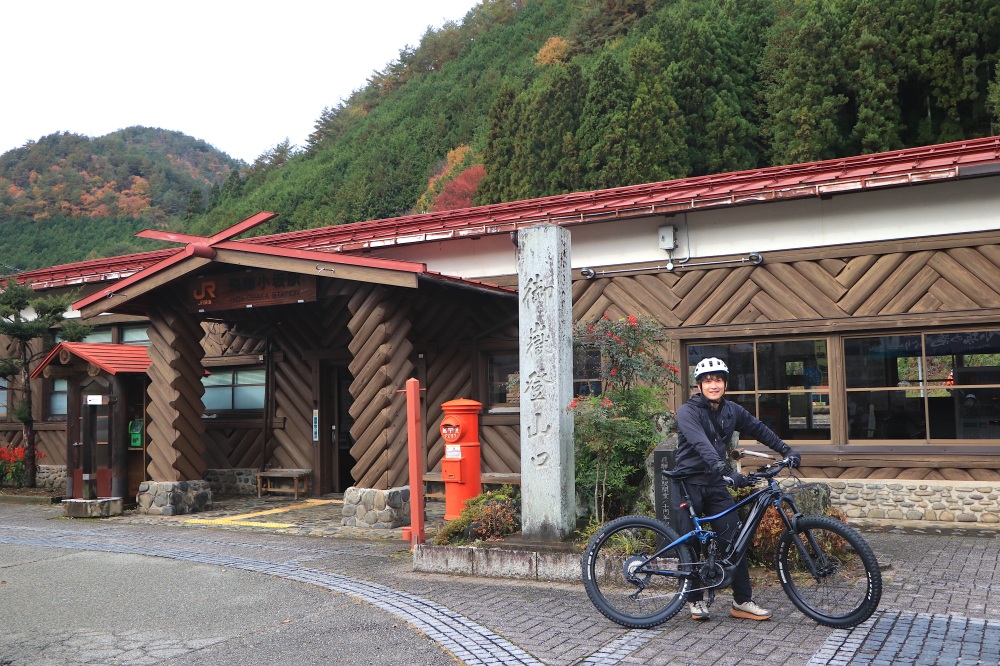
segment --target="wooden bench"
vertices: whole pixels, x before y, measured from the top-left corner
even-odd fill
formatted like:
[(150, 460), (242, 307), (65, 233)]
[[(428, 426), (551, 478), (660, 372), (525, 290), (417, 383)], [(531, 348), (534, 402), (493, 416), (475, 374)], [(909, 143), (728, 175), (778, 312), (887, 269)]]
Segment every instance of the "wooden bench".
[[(264, 493), (281, 494), (294, 494), (295, 499), (299, 499), (300, 487), (303, 494), (308, 492), (312, 469), (272, 469), (257, 473), (258, 497), (261, 497)], [(289, 480), (293, 483), (291, 487), (275, 485), (276, 479)]]
[[(521, 476), (519, 473), (481, 473), (481, 482), (483, 486), (497, 487), (505, 485), (509, 485), (520, 486)], [(425, 474), (421, 477), (428, 489), (426, 496), (431, 497), (444, 497), (442, 476), (440, 472), (430, 472)]]

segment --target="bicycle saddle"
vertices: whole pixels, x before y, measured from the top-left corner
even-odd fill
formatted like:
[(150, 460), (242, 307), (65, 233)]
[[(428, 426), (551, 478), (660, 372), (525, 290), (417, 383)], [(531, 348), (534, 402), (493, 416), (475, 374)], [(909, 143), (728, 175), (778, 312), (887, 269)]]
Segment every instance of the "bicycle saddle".
[(676, 480), (683, 480), (690, 477), (695, 475), (702, 474), (702, 472), (684, 472), (672, 470), (666, 470), (661, 472), (665, 477)]

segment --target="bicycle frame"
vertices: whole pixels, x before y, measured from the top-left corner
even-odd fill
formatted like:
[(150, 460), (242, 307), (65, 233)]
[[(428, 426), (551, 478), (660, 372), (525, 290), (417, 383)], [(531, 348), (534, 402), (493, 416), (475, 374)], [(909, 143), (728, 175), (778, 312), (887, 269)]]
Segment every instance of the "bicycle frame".
[[(731, 571), (745, 554), (768, 506), (774, 506), (786, 527), (795, 535), (794, 522), (800, 514), (790, 495), (783, 492), (774, 479), (770, 478), (767, 486), (758, 490), (724, 511), (711, 516), (698, 517), (688, 504), (688, 510), (694, 523), (695, 528), (659, 549), (637, 567), (635, 573), (662, 575), (690, 579), (698, 578), (696, 571), (680, 571), (645, 568), (648, 564), (669, 550), (679, 545), (687, 545), (700, 556), (693, 564), (695, 569), (705, 563), (700, 547), (719, 537), (717, 531), (704, 529), (702, 525), (750, 505), (750, 512), (740, 531), (719, 563), (726, 574), (720, 583), (688, 591), (720, 588), (728, 584)], [(682, 480), (677, 480), (688, 503), (687, 492)], [(789, 511), (783, 510), (783, 504)]]

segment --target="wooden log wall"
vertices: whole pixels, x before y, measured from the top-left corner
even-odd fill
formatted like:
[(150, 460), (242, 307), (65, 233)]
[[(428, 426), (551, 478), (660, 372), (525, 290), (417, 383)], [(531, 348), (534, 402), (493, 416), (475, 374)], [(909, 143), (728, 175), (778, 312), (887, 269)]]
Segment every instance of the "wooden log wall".
[(148, 351), (151, 361), (147, 373), (150, 379), (148, 417), (149, 442), (147, 451), (150, 461), (147, 469), (152, 481), (181, 481), (201, 479), (206, 468), (204, 430), (202, 421), (204, 388), (201, 381), (204, 371), (201, 362), (205, 352), (202, 346), (203, 329), (176, 293), (161, 289), (163, 293), (152, 302), (148, 310), (149, 322), (148, 331), (151, 344)]
[[(501, 299), (480, 294), (442, 293), (436, 290), (426, 289), (414, 310), (417, 345), (424, 356), (425, 392), (425, 469), (430, 472), (439, 471), (446, 446), (439, 430), (444, 414), (440, 406), (445, 402), (460, 398), (474, 399), (485, 403), (489, 397), (480, 394), (480, 388), (475, 380), (479, 371), (481, 345), (506, 344), (510, 349), (517, 350), (517, 302), (513, 299)], [(482, 471), (486, 473), (520, 473), (520, 435), (517, 415), (492, 416), (484, 413), (481, 417), (480, 435)]]
[(347, 326), (353, 336), (349, 346), (353, 358), (348, 367), (353, 377), (350, 390), (354, 400), (349, 412), (354, 419), (351, 434), (355, 441), (350, 452), (356, 463), (351, 473), (358, 487), (384, 489), (408, 484), (405, 394), (398, 392), (413, 373), (410, 310), (412, 295), (404, 294), (399, 290), (378, 285), (358, 284), (348, 303), (351, 316)]

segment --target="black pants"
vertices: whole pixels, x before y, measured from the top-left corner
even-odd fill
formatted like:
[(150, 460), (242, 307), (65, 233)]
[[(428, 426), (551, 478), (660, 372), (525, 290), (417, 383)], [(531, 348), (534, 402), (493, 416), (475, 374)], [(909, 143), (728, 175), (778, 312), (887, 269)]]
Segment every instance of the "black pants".
[[(723, 486), (699, 485), (687, 483), (686, 488), (697, 516), (715, 515), (733, 506), (735, 502), (727, 487)], [(736, 603), (744, 603), (752, 599), (752, 587), (745, 555), (735, 568), (732, 583), (733, 596)], [(740, 528), (738, 512), (732, 512), (713, 522), (711, 527), (719, 536), (719, 547), (724, 550), (738, 534)], [(680, 485), (674, 483), (671, 494), (671, 502), (677, 518), (677, 522), (681, 535), (695, 528), (687, 509), (682, 509), (678, 506), (683, 500)], [(697, 590), (689, 595), (688, 600), (692, 602), (702, 601), (703, 593)]]

